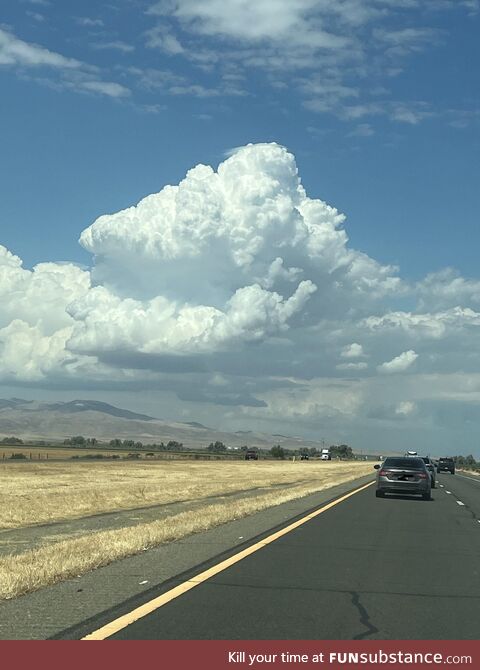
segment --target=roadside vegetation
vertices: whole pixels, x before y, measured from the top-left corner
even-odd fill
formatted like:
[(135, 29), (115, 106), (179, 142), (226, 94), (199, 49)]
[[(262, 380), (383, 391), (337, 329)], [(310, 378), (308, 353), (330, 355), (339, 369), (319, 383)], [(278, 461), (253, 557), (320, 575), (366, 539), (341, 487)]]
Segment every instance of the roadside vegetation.
[[(68, 467), (64, 464), (13, 464), (1, 470), (0, 478), (2, 494), (0, 501), (4, 527), (11, 527), (48, 515), (52, 518), (64, 518), (95, 513), (114, 503), (117, 509), (154, 502), (171, 502), (180, 500), (205, 498), (205, 506), (156, 521), (122, 529), (96, 532), (78, 538), (64, 540), (26, 552), (0, 558), (0, 599), (10, 598), (77, 575), (160, 544), (177, 540), (253, 513), (372, 473), (372, 464), (365, 462), (330, 462), (322, 463), (284, 462), (278, 463), (265, 461), (233, 463), (131, 463), (128, 468), (123, 464), (80, 464)], [(208, 504), (208, 496), (244, 490), (246, 498), (231, 500), (227, 497), (223, 503)], [(266, 486), (270, 489), (252, 497), (251, 491)]]
[(181, 501), (197, 500), (237, 492), (274, 487), (280, 491), (308, 484), (320, 488), (333, 485), (360, 473), (371, 471), (371, 463), (343, 462), (290, 462), (260, 461), (254, 462), (236, 461), (232, 462), (138, 461), (133, 460), (105, 462), (12, 462), (0, 464), (0, 528), (12, 528), (88, 516), (102, 513)]
[(454, 457), (454, 460), (457, 468), (464, 470), (470, 471), (474, 474), (480, 474), (480, 462), (475, 459), (472, 455), (464, 456), (458, 455)]

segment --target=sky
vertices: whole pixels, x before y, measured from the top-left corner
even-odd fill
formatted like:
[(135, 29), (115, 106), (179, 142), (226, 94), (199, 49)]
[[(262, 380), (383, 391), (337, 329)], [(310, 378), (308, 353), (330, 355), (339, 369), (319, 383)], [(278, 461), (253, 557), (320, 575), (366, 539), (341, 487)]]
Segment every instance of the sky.
[(350, 444), (355, 450), (416, 448), (433, 455), (470, 452), (480, 458), (480, 352), (479, 191), (480, 110), (479, 105), (479, 0), (235, 0), (128, 0), (65, 2), (50, 0), (4, 0), (0, 14), (0, 295), (0, 397), (100, 399), (166, 419), (196, 421), (225, 430), (258, 430)]

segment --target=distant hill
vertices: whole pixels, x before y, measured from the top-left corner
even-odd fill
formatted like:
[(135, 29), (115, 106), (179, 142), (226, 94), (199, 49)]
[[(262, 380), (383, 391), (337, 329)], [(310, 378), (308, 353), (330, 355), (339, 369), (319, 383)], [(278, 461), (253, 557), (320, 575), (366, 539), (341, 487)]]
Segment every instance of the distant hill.
[(36, 439), (58, 441), (77, 435), (96, 438), (103, 441), (108, 441), (115, 438), (139, 440), (145, 444), (173, 440), (180, 442), (187, 448), (207, 447), (210, 442), (221, 441), (230, 447), (251, 446), (269, 449), (276, 443), (288, 448), (310, 447), (319, 447), (320, 443), (295, 437), (272, 435), (251, 431), (239, 431), (231, 433), (214, 429), (197, 422), (177, 422), (158, 419), (151, 416), (116, 407), (105, 402), (81, 399), (65, 402), (41, 402), (13, 398), (0, 400), (0, 438), (14, 436), (27, 440)]
[(94, 411), (99, 412), (113, 416), (129, 419), (148, 421), (156, 420), (153, 417), (123, 409), (121, 409), (104, 402), (88, 400), (76, 400), (69, 402), (61, 402), (44, 405), (45, 409), (69, 414), (74, 413), (90, 411)]

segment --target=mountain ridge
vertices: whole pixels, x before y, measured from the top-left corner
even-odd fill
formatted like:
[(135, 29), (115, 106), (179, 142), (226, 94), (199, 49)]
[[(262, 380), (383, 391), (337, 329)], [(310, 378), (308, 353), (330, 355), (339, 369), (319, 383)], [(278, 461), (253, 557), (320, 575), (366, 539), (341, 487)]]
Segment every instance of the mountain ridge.
[(126, 409), (120, 408), (105, 402), (79, 399), (70, 401), (44, 402), (13, 398), (0, 400), (0, 438), (14, 436), (27, 440), (44, 440), (61, 441), (76, 435), (96, 438), (103, 441), (114, 439), (133, 439), (145, 443), (166, 442), (173, 440), (180, 442), (187, 448), (207, 447), (210, 442), (221, 441), (232, 447), (239, 447), (244, 445), (270, 448), (276, 443), (288, 448), (319, 447), (319, 442), (288, 436), (279, 436), (253, 431), (244, 431), (230, 432), (207, 427), (196, 421), (183, 422), (160, 419)]

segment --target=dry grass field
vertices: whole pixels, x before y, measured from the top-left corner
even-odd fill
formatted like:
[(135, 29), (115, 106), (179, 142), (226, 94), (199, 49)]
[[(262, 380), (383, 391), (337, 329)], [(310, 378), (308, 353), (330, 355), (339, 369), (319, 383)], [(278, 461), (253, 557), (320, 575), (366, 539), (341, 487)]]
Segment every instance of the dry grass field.
[[(70, 519), (103, 512), (182, 500), (206, 500), (202, 508), (179, 513), (163, 519), (126, 528), (93, 532), (81, 537), (68, 539), (0, 559), (0, 599), (12, 598), (47, 585), (75, 576), (162, 543), (170, 542), (276, 505), (373, 473), (371, 462), (233, 462), (210, 462), (204, 463), (175, 461), (159, 463), (12, 463), (0, 467), (0, 518), (3, 529), (62, 519)], [(245, 491), (245, 497), (227, 498), (221, 503), (209, 504), (208, 496)], [(258, 489), (258, 495), (250, 495)]]
[(278, 492), (308, 484), (317, 489), (325, 488), (372, 471), (372, 463), (342, 462), (241, 461), (231, 462), (187, 462), (183, 461), (157, 462), (13, 462), (0, 464), (0, 528), (12, 528), (81, 517), (101, 513), (180, 501), (204, 499), (213, 496), (274, 486)]

